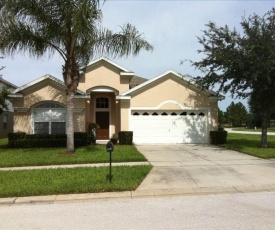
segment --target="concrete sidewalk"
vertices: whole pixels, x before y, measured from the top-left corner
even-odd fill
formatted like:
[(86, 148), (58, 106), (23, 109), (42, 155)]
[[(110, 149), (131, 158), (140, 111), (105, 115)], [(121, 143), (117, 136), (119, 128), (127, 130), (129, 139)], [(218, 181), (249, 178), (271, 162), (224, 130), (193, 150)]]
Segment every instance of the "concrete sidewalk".
[[(61, 165), (55, 165), (39, 166), (35, 166), (17, 167), (12, 167), (0, 168), (0, 171), (4, 171), (19, 170), (29, 170), (46, 169), (50, 169), (63, 168), (67, 168), (86, 167), (104, 167), (109, 166), (109, 163), (95, 163), (93, 164), (79, 164)], [(113, 161), (112, 166), (122, 166), (126, 165), (130, 166), (141, 165), (149, 165), (149, 162), (114, 162)]]

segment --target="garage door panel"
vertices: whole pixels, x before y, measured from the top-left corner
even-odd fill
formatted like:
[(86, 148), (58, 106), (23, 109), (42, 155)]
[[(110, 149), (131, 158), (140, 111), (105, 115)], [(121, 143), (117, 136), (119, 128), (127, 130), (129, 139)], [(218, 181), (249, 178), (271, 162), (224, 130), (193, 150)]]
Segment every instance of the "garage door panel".
[[(143, 116), (135, 116), (131, 115), (131, 129), (133, 132), (133, 139), (134, 143), (207, 143), (207, 116), (192, 115), (182, 116), (178, 115), (174, 116), (170, 115), (164, 116), (155, 116), (151, 115)], [(171, 114), (171, 111), (166, 113)], [(142, 112), (138, 113), (142, 115)]]

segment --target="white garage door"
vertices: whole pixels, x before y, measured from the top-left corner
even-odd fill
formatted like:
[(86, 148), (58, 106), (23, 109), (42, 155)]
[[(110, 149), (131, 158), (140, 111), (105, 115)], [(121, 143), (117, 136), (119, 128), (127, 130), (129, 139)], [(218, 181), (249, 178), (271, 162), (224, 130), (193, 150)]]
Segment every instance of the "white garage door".
[(207, 120), (207, 112), (205, 111), (149, 111), (132, 111), (131, 115), (130, 128), (133, 132), (133, 142), (136, 143), (208, 143)]

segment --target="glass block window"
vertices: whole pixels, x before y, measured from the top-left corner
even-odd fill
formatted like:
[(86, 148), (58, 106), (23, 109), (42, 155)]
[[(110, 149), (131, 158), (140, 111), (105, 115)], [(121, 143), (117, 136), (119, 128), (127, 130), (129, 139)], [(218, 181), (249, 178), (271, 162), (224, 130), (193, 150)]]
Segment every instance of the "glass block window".
[(96, 101), (96, 108), (109, 108), (109, 102), (108, 98), (100, 97), (101, 98), (97, 98)]

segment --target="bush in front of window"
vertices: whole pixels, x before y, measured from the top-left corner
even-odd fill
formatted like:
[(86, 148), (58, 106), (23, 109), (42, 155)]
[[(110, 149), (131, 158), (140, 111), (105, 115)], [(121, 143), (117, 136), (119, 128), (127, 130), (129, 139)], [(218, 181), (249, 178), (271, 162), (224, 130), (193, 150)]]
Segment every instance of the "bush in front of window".
[[(23, 136), (9, 134), (9, 138), (8, 146), (11, 148), (42, 148), (49, 147), (47, 148), (60, 147), (66, 147), (67, 141), (67, 135), (65, 134), (25, 134), (23, 138)], [(76, 147), (79, 147), (89, 145), (91, 142), (88, 137), (88, 134), (84, 132), (75, 132), (74, 135), (74, 142)]]
[(30, 140), (41, 139), (46, 139), (50, 140), (55, 139), (66, 139), (67, 137), (67, 135), (65, 134), (26, 134), (26, 139)]
[(25, 139), (26, 135), (26, 133), (24, 132), (17, 132), (13, 133), (8, 133), (8, 139), (9, 141), (14, 140), (20, 140)]

